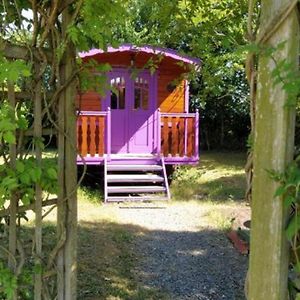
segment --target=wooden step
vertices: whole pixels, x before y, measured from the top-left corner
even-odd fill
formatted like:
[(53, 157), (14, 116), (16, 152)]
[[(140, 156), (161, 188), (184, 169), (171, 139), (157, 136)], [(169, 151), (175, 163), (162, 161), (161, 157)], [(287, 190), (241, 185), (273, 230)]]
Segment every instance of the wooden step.
[(154, 174), (108, 174), (107, 177), (107, 182), (163, 182), (164, 180), (165, 179), (161, 176)]
[(128, 165), (122, 164), (124, 165), (118, 165), (108, 164), (107, 167), (107, 171), (160, 171), (162, 170), (162, 166), (158, 165), (146, 165), (142, 164)]
[(168, 198), (163, 196), (161, 197), (156, 196), (152, 196), (146, 195), (148, 196), (110, 196), (107, 198), (107, 202), (127, 202), (144, 201), (166, 201), (170, 200)]
[(166, 190), (166, 188), (162, 186), (158, 186), (152, 185), (154, 186), (109, 186), (107, 187), (107, 191), (109, 194), (122, 193), (148, 193), (165, 192)]

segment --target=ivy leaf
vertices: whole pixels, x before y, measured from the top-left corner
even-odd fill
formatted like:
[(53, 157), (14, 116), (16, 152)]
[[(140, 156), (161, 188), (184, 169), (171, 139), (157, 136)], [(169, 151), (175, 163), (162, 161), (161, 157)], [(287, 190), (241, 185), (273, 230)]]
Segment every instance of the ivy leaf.
[(279, 197), (283, 195), (285, 191), (285, 187), (283, 186), (279, 186), (276, 190), (274, 196), (275, 197)]
[(47, 173), (49, 177), (49, 178), (53, 179), (57, 179), (57, 171), (53, 168), (49, 168), (48, 170), (47, 168)]
[(11, 191), (17, 188), (18, 186), (18, 184), (16, 178), (10, 177), (8, 176), (4, 178), (3, 179), (1, 183), (2, 186), (6, 189)]
[(291, 207), (291, 205), (297, 200), (292, 196), (291, 195), (287, 196), (284, 200), (284, 207), (287, 208)]
[(294, 264), (294, 267), (297, 273), (300, 273), (300, 262), (296, 262), (298, 263)]
[(288, 226), (286, 230), (286, 235), (288, 240), (291, 241), (292, 241), (293, 237), (296, 235), (300, 228), (300, 215), (294, 215), (290, 222), (289, 222)]
[(19, 160), (17, 161), (16, 162), (16, 169), (19, 173), (23, 173), (25, 169), (25, 167), (24, 163)]
[(32, 178), (33, 182), (38, 183), (36, 182), (40, 181), (42, 173), (42, 172), (40, 168), (34, 168), (29, 171), (30, 172), (31, 180)]
[(24, 205), (29, 205), (33, 199), (32, 197), (33, 196), (27, 193), (26, 193), (23, 195), (21, 200)]
[(10, 144), (14, 144), (16, 143), (16, 139), (14, 135), (11, 131), (7, 131), (3, 133), (3, 137), (4, 141)]
[(22, 184), (29, 185), (31, 180), (30, 174), (26, 172), (22, 173), (19, 177), (19, 178)]

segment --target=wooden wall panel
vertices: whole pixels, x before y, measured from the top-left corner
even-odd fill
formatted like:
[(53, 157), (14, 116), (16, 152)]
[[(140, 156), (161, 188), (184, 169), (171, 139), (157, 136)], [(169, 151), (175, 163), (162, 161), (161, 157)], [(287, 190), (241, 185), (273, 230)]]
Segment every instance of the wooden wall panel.
[(176, 80), (176, 76), (174, 79), (174, 76), (161, 74), (158, 79), (158, 105), (161, 110), (161, 112), (172, 112), (177, 113), (186, 111), (185, 110), (185, 85), (183, 80), (179, 85), (178, 85), (174, 91), (170, 92), (167, 88), (168, 84), (169, 84), (174, 80)]
[(95, 92), (87, 92), (83, 94), (82, 93), (81, 98), (81, 100), (79, 96), (77, 96), (76, 102), (76, 106), (77, 110), (84, 111), (101, 111), (101, 100), (99, 94)]
[[(105, 53), (93, 56), (93, 59), (100, 63), (108, 63), (114, 68), (132, 68), (132, 63), (136, 69), (143, 69), (151, 59), (157, 63), (158, 69), (158, 95), (157, 93), (158, 101), (157, 106), (161, 108), (161, 112), (176, 112), (180, 113), (185, 111), (185, 86), (183, 80), (173, 92), (168, 91), (167, 86), (174, 81), (179, 81), (183, 74), (189, 72), (189, 66), (185, 64), (179, 64), (178, 61), (169, 57), (166, 57), (159, 61), (157, 56), (149, 53), (139, 52), (134, 53), (129, 51), (125, 52)], [(95, 111), (101, 109), (100, 101), (98, 101), (99, 97), (96, 93), (91, 92), (84, 95), (81, 105), (81, 110), (90, 110)], [(88, 61), (90, 58), (84, 58), (83, 61)]]

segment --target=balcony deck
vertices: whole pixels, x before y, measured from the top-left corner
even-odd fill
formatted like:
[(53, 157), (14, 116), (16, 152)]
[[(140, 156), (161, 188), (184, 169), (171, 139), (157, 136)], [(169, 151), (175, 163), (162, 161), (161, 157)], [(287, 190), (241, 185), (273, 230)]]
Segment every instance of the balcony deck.
[(153, 153), (121, 153), (119, 154), (111, 153), (111, 139), (110, 116), (110, 110), (103, 112), (81, 112), (78, 114), (77, 127), (77, 145), (79, 152), (77, 159), (77, 165), (83, 164), (98, 165), (104, 164), (105, 160), (112, 161), (112, 163), (146, 163), (155, 160), (160, 160), (162, 156), (166, 164), (196, 164), (199, 159), (198, 143), (199, 137), (199, 117), (198, 112), (194, 113), (164, 113), (156, 112), (155, 120), (153, 125), (156, 138), (153, 139), (156, 144), (153, 148)]

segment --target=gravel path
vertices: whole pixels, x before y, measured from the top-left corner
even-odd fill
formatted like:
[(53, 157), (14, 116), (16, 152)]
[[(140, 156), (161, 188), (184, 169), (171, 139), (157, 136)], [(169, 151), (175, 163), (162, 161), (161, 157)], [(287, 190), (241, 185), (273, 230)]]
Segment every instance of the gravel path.
[[(118, 210), (118, 219), (125, 224), (133, 224), (142, 229), (135, 242), (136, 251), (142, 259), (136, 269), (137, 276), (144, 287), (155, 288), (166, 292), (171, 300), (184, 299), (210, 299), (214, 300), (223, 299), (244, 299), (243, 288), (248, 258), (237, 253), (222, 231), (216, 226), (212, 226), (209, 216), (213, 206), (205, 206), (186, 203), (156, 206), (152, 204), (138, 206), (121, 206)], [(244, 208), (244, 214), (249, 214), (248, 209)], [(236, 213), (240, 212), (240, 208), (235, 209)]]

